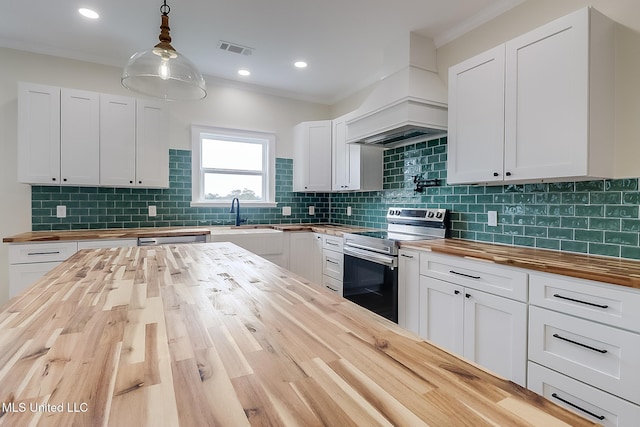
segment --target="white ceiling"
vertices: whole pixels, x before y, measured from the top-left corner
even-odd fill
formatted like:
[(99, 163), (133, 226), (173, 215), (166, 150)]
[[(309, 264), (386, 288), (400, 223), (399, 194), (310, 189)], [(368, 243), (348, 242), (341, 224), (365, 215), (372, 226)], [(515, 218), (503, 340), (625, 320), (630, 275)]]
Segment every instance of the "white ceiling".
[[(391, 41), (401, 39), (413, 31), (432, 38), (438, 47), (525, 0), (267, 0), (168, 0), (172, 43), (177, 50), (195, 63), (208, 80), (221, 79), (245, 82), (263, 87), (286, 96), (330, 104), (338, 101), (381, 78), (384, 51)], [(149, 49), (158, 42), (161, 0), (13, 0), (4, 3), (0, 16), (0, 46), (122, 67), (134, 52)], [(256, 49), (250, 57), (218, 50), (219, 40), (229, 41)], [(77, 14), (78, 7), (88, 7), (100, 12), (100, 19), (94, 22)], [(310, 66), (304, 70), (293, 69), (292, 61), (303, 58)], [(252, 75), (246, 79), (236, 75), (237, 68), (250, 68)]]

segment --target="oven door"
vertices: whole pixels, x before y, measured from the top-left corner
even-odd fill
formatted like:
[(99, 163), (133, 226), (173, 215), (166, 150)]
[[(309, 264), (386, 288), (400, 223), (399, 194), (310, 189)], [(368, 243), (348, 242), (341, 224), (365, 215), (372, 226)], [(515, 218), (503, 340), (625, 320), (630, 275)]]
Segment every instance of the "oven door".
[(353, 302), (397, 323), (398, 319), (398, 280), (397, 257), (390, 256), (345, 246), (344, 255), (343, 296)]

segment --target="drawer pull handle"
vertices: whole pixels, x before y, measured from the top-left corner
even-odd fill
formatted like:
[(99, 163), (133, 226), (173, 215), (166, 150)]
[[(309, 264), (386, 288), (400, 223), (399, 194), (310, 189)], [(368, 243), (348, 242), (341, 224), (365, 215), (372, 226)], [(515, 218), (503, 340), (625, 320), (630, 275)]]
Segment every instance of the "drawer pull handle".
[(339, 265), (339, 263), (330, 259), (326, 259), (327, 262), (335, 265)]
[(555, 393), (552, 393), (552, 397), (583, 412), (591, 416), (600, 420), (604, 420), (605, 416), (596, 414), (577, 405), (567, 400), (560, 397)]
[(405, 254), (401, 254), (402, 257), (413, 259), (414, 257), (415, 256)]
[(330, 287), (332, 286), (325, 285), (325, 287), (334, 292), (338, 292), (338, 289), (336, 288)]
[(481, 276), (475, 276), (463, 273), (457, 272), (453, 270), (448, 271), (453, 274), (454, 274), (470, 278), (475, 279), (481, 279)]
[(577, 342), (561, 336), (558, 334), (553, 334), (553, 337), (573, 344), (592, 350), (600, 353), (604, 354), (608, 352), (606, 349), (600, 349), (578, 342)]
[(50, 251), (46, 252), (30, 252), (27, 254), (28, 256), (41, 255), (51, 255), (60, 254), (60, 251)]
[(339, 244), (331, 241), (328, 241), (327, 239), (326, 244), (328, 245), (335, 246), (339, 246)]
[(563, 296), (559, 294), (554, 294), (553, 296), (557, 298), (566, 300), (579, 303), (604, 309), (606, 309), (610, 306), (606, 305), (602, 305), (594, 303), (584, 301), (568, 297)]

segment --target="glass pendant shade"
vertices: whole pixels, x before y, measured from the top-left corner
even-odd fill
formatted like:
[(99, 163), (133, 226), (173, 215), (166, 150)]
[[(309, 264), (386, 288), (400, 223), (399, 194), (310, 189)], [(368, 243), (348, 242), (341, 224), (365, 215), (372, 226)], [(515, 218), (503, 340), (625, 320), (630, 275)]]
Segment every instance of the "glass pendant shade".
[(160, 42), (152, 49), (142, 52), (135, 53), (129, 60), (124, 69), (121, 80), (123, 86), (133, 91), (150, 96), (171, 101), (199, 100), (205, 97), (207, 93), (204, 78), (192, 62), (175, 50), (170, 43), (168, 20), (168, 8), (162, 15), (162, 21), (160, 37)]

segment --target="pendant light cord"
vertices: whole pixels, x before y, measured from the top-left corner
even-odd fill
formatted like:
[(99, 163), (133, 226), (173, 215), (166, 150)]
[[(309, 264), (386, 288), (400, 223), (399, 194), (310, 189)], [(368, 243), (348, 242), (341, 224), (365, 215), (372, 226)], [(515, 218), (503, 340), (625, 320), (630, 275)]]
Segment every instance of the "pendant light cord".
[(163, 4), (160, 8), (162, 15), (167, 16), (170, 12), (170, 6), (167, 5), (166, 0), (164, 0)]

